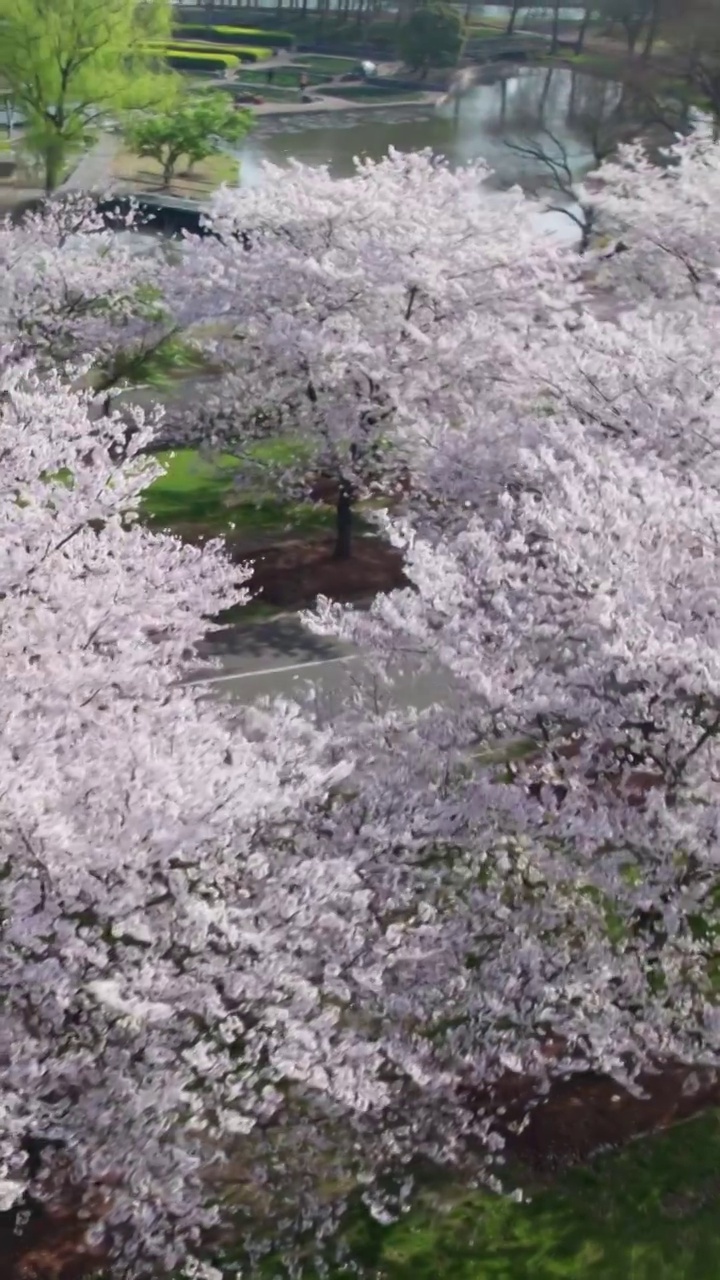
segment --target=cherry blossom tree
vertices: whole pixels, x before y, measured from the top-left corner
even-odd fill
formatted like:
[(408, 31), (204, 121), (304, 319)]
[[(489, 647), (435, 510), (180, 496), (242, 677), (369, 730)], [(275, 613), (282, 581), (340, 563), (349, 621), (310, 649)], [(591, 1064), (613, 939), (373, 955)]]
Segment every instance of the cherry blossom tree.
[[(386, 527), (404, 549), (410, 589), (378, 598), (368, 614), (323, 603), (309, 625), (349, 638), (375, 657), (392, 708), (392, 682), (398, 671), (445, 675), (441, 705), (407, 720), (390, 708), (372, 736), (394, 750), (392, 767), (377, 774), (373, 813), (401, 775), (403, 801), (393, 859), (378, 851), (373, 873), (386, 875), (381, 901), (406, 924), (423, 920), (423, 945), (414, 951), (413, 1002), (431, 1036), (435, 1080), (446, 1071), (494, 1124), (492, 1095), (507, 1071), (545, 1093), (553, 1079), (590, 1070), (634, 1091), (640, 1073), (683, 1063), (689, 1090), (698, 1085), (693, 1071), (720, 1066), (716, 977), (719, 688), (717, 662), (719, 500), (717, 401), (718, 377), (707, 341), (715, 326), (714, 227), (694, 244), (685, 197), (705, 211), (718, 152), (700, 138), (678, 147), (678, 169), (651, 175), (660, 188), (658, 213), (629, 166), (627, 204), (619, 193), (604, 195), (623, 229), (629, 252), (597, 268), (620, 285), (619, 304), (608, 318), (594, 290), (551, 334), (528, 335), (523, 346), (525, 391), (505, 380), (495, 402), (464, 406), (451, 423), (414, 405), (417, 438), (434, 442), (425, 457), (425, 504), (409, 503), (410, 522)], [(400, 984), (380, 994), (390, 1026), (413, 1016)]]
[(269, 848), (281, 859), (284, 827), (307, 802), (318, 803), (337, 774), (337, 766), (323, 762), (327, 742), (296, 707), (246, 709), (210, 702), (179, 681), (188, 668), (187, 652), (243, 576), (211, 546), (201, 551), (143, 529), (133, 519), (139, 495), (158, 469), (141, 454), (155, 427), (140, 417), (125, 463), (114, 462), (113, 445), (123, 426), (114, 418), (93, 421), (89, 399), (13, 360), (2, 373), (2, 683), (2, 980), (0, 1030), (3, 1094), (0, 1150), (3, 1209), (31, 1195), (54, 1204), (75, 1188), (96, 1220), (93, 1241), (111, 1247), (123, 1275), (143, 1274), (154, 1259), (168, 1267), (181, 1263), (211, 1217), (203, 1171), (239, 1137), (282, 1108), (278, 1084), (324, 1072), (330, 1096), (353, 1098), (353, 1058), (322, 1061), (323, 1047), (342, 1037), (293, 951), (310, 922), (307, 917), (285, 952), (281, 940), (293, 896), (300, 911), (309, 911), (316, 874), (308, 860), (287, 867), (287, 889), (270, 881)]
[(608, 256), (598, 279), (628, 303), (661, 299), (666, 307), (670, 301), (694, 296), (703, 302), (715, 302), (720, 243), (714, 212), (720, 178), (718, 149), (710, 122), (698, 120), (690, 136), (678, 140), (664, 152), (664, 164), (653, 163), (640, 143), (621, 146), (615, 158), (606, 162), (592, 177), (592, 200), (598, 225), (616, 241), (621, 239), (623, 254)]
[[(143, 453), (162, 425), (136, 414), (134, 435), (67, 384), (74, 360), (108, 352), (117, 315), (131, 337), (154, 319), (135, 316), (137, 277), (108, 265), (108, 289), (119, 305), (108, 329), (99, 294), (78, 321), (54, 291), (69, 339), (59, 355), (48, 328), (4, 356), (0, 404), (2, 447), (3, 842), (0, 1051), (4, 1089), (0, 1148), (4, 1207), (79, 1191), (120, 1276), (186, 1264), (195, 1275), (227, 1180), (250, 1265), (273, 1244), (291, 1266), (308, 1239), (331, 1236), (354, 1193), (381, 1219), (411, 1192), (410, 1170), (420, 1156), (482, 1174), (507, 1135), (500, 1096), (508, 1077), (522, 1082), (527, 1109), (565, 1075), (598, 1070), (633, 1090), (643, 1069), (720, 1067), (716, 990), (720, 564), (715, 371), (706, 344), (715, 327), (713, 226), (695, 247), (685, 221), (685, 190), (703, 208), (718, 155), (698, 140), (679, 178), (651, 175), (665, 204), (663, 237), (631, 168), (610, 169), (601, 199), (622, 227), (628, 253), (584, 262), (540, 235), (520, 195), (490, 196), (482, 168), (453, 173), (427, 157), (391, 157), (343, 184), (298, 168), (259, 191), (221, 197), (215, 235), (158, 279), (163, 316), (226, 331), (210, 348), (229, 370), (215, 403), (190, 407), (188, 429), (240, 450), (283, 431), (306, 453), (284, 484), (325, 467), (337, 486), (338, 507), (409, 474), (404, 518), (387, 529), (405, 549), (410, 587), (356, 613), (323, 602), (309, 623), (359, 642), (367, 658), (344, 708), (325, 723), (320, 700), (239, 708), (207, 700), (186, 684), (188, 652), (243, 577), (212, 546), (198, 551), (144, 530), (132, 516), (155, 470)], [(443, 697), (427, 712), (399, 706), (392, 685), (398, 669), (438, 673)], [(595, 286), (617, 280), (619, 307), (606, 319)], [(32, 306), (5, 330), (15, 341), (32, 322)], [(668, 306), (652, 308), (654, 281)]]
[[(419, 537), (404, 529), (410, 589), (377, 599), (370, 612), (349, 612), (325, 602), (310, 625), (338, 632), (380, 657), (380, 672), (435, 670), (448, 673), (441, 705), (403, 727), (388, 714), (385, 730), (396, 757), (385, 784), (387, 809), (398, 769), (404, 782), (395, 858), (385, 858), (382, 901), (401, 918), (404, 941), (409, 919), (424, 919), (423, 943), (412, 966), (412, 1008), (400, 983), (380, 993), (391, 1026), (423, 1009), (422, 1024), (431, 1027), (436, 1079), (441, 1066), (485, 1107), (504, 1071), (532, 1079), (541, 1095), (553, 1079), (591, 1069), (633, 1090), (639, 1072), (679, 1062), (696, 1069), (718, 1064), (718, 1018), (715, 994), (719, 713), (717, 655), (719, 502), (716, 488), (602, 437), (566, 412), (538, 421), (535, 447), (517, 446), (512, 482), (498, 484), (495, 501), (446, 534)], [(481, 474), (467, 449), (464, 474), (468, 494)], [(485, 414), (467, 429), (493, 431)], [(420, 835), (431, 809), (434, 838)], [(410, 853), (416, 832), (423, 849)]]
[(431, 403), (435, 413), (451, 421), (459, 404), (479, 393), (492, 397), (513, 368), (527, 333), (534, 327), (552, 328), (573, 303), (566, 249), (539, 230), (520, 191), (501, 194), (488, 188), (489, 169), (481, 163), (454, 171), (428, 154), (391, 154), (381, 162), (358, 161), (356, 177), (335, 182), (326, 171), (295, 165), (288, 171), (268, 169), (264, 186), (219, 196), (213, 211), (214, 236), (196, 247), (177, 282), (185, 297), (191, 293), (200, 319), (223, 319), (226, 334), (211, 346), (212, 361), (227, 370), (218, 394), (186, 407), (191, 435), (243, 456), (242, 484), (258, 478), (257, 456), (248, 455), (248, 443), (284, 435), (298, 443), (297, 464), (275, 468), (264, 463), (265, 481), (304, 494), (320, 474), (333, 487), (337, 514), (337, 556), (349, 555), (353, 506), (359, 498), (391, 493), (415, 472), (422, 444), (414, 425), (416, 411)]
[(0, 224), (0, 335), (4, 343), (11, 343), (16, 360), (28, 357), (75, 376), (80, 365), (100, 396), (114, 388), (145, 382), (158, 373), (192, 361), (192, 345), (185, 332), (188, 312), (180, 289), (174, 289), (172, 314), (164, 303), (165, 282), (181, 267), (177, 256), (142, 234), (142, 222), (133, 209), (125, 216), (126, 234), (121, 236), (109, 228), (106, 217), (88, 197), (71, 195), (49, 201), (14, 225), (8, 218)]
[[(412, 748), (428, 742), (425, 724), (364, 711), (326, 728), (299, 706), (235, 707), (208, 701), (180, 679), (189, 671), (188, 651), (236, 587), (238, 574), (211, 545), (201, 551), (149, 532), (133, 519), (139, 496), (158, 470), (143, 454), (158, 425), (137, 415), (137, 431), (118, 459), (115, 445), (125, 426), (112, 416), (96, 419), (89, 394), (69, 390), (62, 376), (10, 359), (1, 383), (2, 480), (3, 732), (0, 1057), (3, 1086), (0, 1164), (3, 1211), (15, 1211), (20, 1231), (28, 1204), (69, 1205), (88, 1223), (87, 1245), (123, 1279), (184, 1265), (190, 1275), (213, 1274), (202, 1261), (228, 1178), (250, 1263), (273, 1243), (290, 1264), (312, 1223), (320, 1244), (340, 1220), (348, 1195), (360, 1192), (380, 1217), (411, 1189), (405, 1169), (420, 1154), (443, 1161), (471, 1160), (468, 1138), (489, 1135), (492, 1117), (462, 1104), (455, 1061), (434, 1046), (424, 1024), (433, 1007), (424, 947), (434, 936), (421, 896), (430, 886), (423, 859), (447, 836), (448, 756), (424, 750), (424, 782)], [(418, 966), (426, 991), (401, 1019), (395, 995)], [(398, 792), (379, 786), (394, 766), (399, 734)], [(383, 866), (397, 879), (395, 898)]]

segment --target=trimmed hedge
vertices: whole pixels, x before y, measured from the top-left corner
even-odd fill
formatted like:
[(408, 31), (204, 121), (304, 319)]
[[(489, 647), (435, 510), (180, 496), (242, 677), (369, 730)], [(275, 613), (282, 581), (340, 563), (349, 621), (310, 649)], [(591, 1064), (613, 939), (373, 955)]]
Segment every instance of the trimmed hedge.
[(176, 43), (171, 46), (160, 43), (146, 47), (146, 52), (170, 62), (175, 58), (182, 60), (183, 66), (192, 69), (189, 65), (190, 59), (213, 60), (224, 60), (229, 65), (235, 66), (240, 63), (254, 64), (270, 56), (270, 50), (249, 49), (239, 46), (192, 44), (183, 45)]
[(263, 47), (271, 44), (276, 48), (293, 46), (295, 39), (292, 33), (281, 31), (272, 31), (268, 29), (248, 28), (227, 25), (207, 26), (200, 24), (182, 24), (173, 29), (173, 38), (184, 39), (184, 33), (189, 31), (191, 40), (212, 42), (219, 39), (228, 44), (241, 44), (252, 47), (257, 46)]
[(174, 40), (171, 45), (163, 45), (162, 48), (171, 48), (180, 52), (196, 53), (200, 55), (209, 54), (225, 54), (239, 58), (241, 62), (254, 63), (269, 58), (273, 52), (269, 49), (255, 48), (221, 43), (187, 42)]
[(204, 55), (196, 52), (167, 49), (160, 54), (168, 64), (178, 70), (218, 72), (223, 69), (234, 70), (241, 64), (237, 56), (226, 54), (217, 54), (209, 53)]

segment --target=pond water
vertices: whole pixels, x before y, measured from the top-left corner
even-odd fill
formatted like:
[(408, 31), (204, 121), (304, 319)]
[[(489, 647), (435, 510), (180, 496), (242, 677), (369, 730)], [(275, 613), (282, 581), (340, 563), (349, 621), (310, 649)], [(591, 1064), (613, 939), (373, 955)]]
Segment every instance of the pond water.
[[(516, 70), (491, 84), (478, 84), (453, 103), (436, 108), (422, 104), (261, 116), (239, 151), (242, 186), (256, 186), (262, 182), (265, 162), (284, 167), (292, 157), (311, 166), (326, 165), (335, 177), (351, 176), (355, 155), (380, 160), (392, 146), (405, 153), (429, 147), (453, 166), (484, 157), (494, 171), (493, 186), (502, 188), (517, 184), (538, 197), (538, 225), (552, 235), (574, 241), (578, 230), (564, 212), (545, 213), (545, 201), (572, 209), (549, 183), (547, 167), (535, 157), (519, 154), (513, 147), (541, 143), (551, 155), (557, 156), (556, 143), (562, 148), (574, 177), (579, 177), (595, 166), (590, 138), (599, 121), (609, 121), (621, 102), (621, 86), (562, 68), (525, 68)], [(131, 234), (139, 250), (145, 237)]]
[[(516, 20), (516, 25), (521, 26), (528, 17), (535, 19), (551, 19), (553, 15), (553, 8), (531, 5), (519, 9)], [(486, 4), (473, 9), (473, 20), (482, 21), (483, 17), (508, 17), (510, 12), (510, 6)], [(564, 22), (581, 22), (584, 11), (581, 7), (562, 7), (560, 11), (560, 19)]]
[(335, 177), (351, 175), (354, 156), (381, 158), (391, 145), (404, 152), (429, 147), (455, 165), (483, 157), (491, 164), (502, 186), (518, 182), (533, 186), (544, 171), (542, 164), (517, 154), (508, 144), (524, 144), (541, 140), (552, 150), (548, 130), (566, 151), (575, 170), (582, 171), (592, 163), (589, 119), (607, 120), (620, 101), (621, 88), (562, 68), (527, 68), (486, 84), (477, 84), (456, 100), (439, 106), (427, 105), (351, 107), (346, 110), (259, 116), (240, 153), (243, 185), (254, 185), (262, 180), (262, 162), (285, 165), (291, 157), (311, 165), (327, 165)]
[[(517, 183), (538, 194), (548, 187), (548, 170), (538, 159), (520, 154), (512, 147), (541, 142), (551, 154), (558, 154), (555, 141), (564, 149), (573, 173), (579, 175), (594, 167), (590, 138), (594, 120), (607, 120), (620, 103), (621, 87), (564, 69), (522, 68), (489, 84), (477, 84), (456, 101), (437, 107), (422, 104), (352, 109), (340, 111), (261, 116), (240, 150), (242, 185), (262, 183), (264, 162), (283, 166), (292, 158), (313, 166), (327, 165), (334, 177), (350, 176), (355, 156), (380, 159), (391, 146), (406, 152), (429, 148), (455, 165), (484, 157), (492, 167), (496, 185), (503, 188)], [(569, 220), (560, 214), (556, 224), (571, 230)]]
[[(472, 20), (481, 22), (483, 17), (505, 17), (509, 15), (510, 9), (509, 5), (475, 4), (472, 9)], [(542, 6), (528, 5), (518, 10), (517, 25), (521, 25), (529, 15), (535, 19), (552, 17), (552, 8)], [(309, 12), (320, 7), (331, 11), (344, 6), (344, 0), (303, 0), (304, 5)], [(565, 22), (581, 21), (584, 9), (577, 7), (563, 7), (560, 11), (561, 20)], [(278, 11), (278, 0), (253, 0), (252, 8)], [(222, 8), (242, 8), (248, 6), (240, 4), (238, 0), (222, 0)], [(197, 0), (177, 0), (179, 7), (197, 7)], [(384, 8), (394, 11), (395, 5), (386, 4)], [(459, 2), (456, 7), (464, 10), (465, 6)], [(287, 7), (290, 12), (294, 6), (289, 4)]]

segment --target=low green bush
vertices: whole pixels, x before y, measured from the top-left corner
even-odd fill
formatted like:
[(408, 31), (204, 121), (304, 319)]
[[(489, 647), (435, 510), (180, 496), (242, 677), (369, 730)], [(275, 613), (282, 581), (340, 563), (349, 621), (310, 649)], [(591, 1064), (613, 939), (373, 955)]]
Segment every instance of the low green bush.
[(249, 28), (227, 25), (205, 26), (201, 24), (183, 24), (173, 29), (174, 38), (184, 39), (187, 32), (191, 40), (213, 41), (220, 39), (226, 43), (261, 47), (271, 44), (276, 48), (292, 46), (295, 38), (290, 32), (265, 30), (258, 28)]
[(232, 60), (232, 64), (241, 63), (257, 63), (270, 56), (270, 49), (248, 49), (241, 45), (225, 45), (183, 44), (179, 40), (170, 45), (158, 44), (151, 47), (151, 51), (165, 58), (176, 55), (182, 55), (184, 59), (191, 58), (228, 58)]
[(397, 30), (393, 23), (386, 21), (377, 21), (369, 24), (365, 33), (365, 38), (368, 43), (382, 49), (388, 49), (394, 47), (397, 41)]
[(165, 45), (164, 47), (183, 52), (202, 54), (218, 54), (238, 57), (241, 62), (252, 63), (264, 60), (270, 57), (272, 53), (271, 49), (252, 48), (238, 45), (223, 43), (209, 43), (198, 41), (184, 41), (174, 40), (171, 46)]
[(217, 72), (224, 69), (235, 70), (240, 64), (239, 57), (227, 54), (213, 53), (202, 54), (196, 51), (190, 51), (171, 49), (166, 49), (160, 54), (168, 64), (178, 70)]

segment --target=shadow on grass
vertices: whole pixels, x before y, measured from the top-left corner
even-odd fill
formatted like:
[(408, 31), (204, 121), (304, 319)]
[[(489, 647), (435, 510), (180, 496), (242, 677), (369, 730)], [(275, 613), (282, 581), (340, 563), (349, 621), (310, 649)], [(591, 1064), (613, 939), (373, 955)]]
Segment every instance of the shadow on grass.
[(587, 1168), (570, 1172), (555, 1186), (539, 1191), (526, 1205), (480, 1195), (468, 1196), (448, 1213), (407, 1220), (385, 1234), (380, 1260), (380, 1273), (391, 1280), (430, 1280), (435, 1277), (456, 1280), (549, 1280), (558, 1276), (582, 1280), (708, 1280), (717, 1276), (720, 1265), (720, 1131), (714, 1114), (681, 1126), (668, 1133), (637, 1142), (621, 1154), (605, 1155)]
[(250, 497), (231, 506), (219, 505), (217, 497), (211, 493), (198, 491), (191, 495), (181, 492), (164, 491), (161, 500), (155, 500), (144, 508), (146, 523), (155, 528), (178, 532), (185, 537), (190, 537), (194, 525), (200, 537), (237, 534), (259, 535), (326, 530), (334, 525), (334, 511), (322, 505), (282, 503), (268, 499), (254, 500)]
[[(385, 1228), (358, 1214), (345, 1235), (354, 1265), (329, 1269), (331, 1280), (361, 1275), (378, 1280), (714, 1280), (720, 1271), (720, 1128), (716, 1113), (710, 1113), (661, 1135), (638, 1141), (621, 1153), (605, 1154), (587, 1167), (566, 1173), (551, 1186), (536, 1188), (528, 1203), (476, 1192), (463, 1193), (456, 1188), (426, 1195), (424, 1204), (397, 1224)], [(307, 1268), (302, 1280), (317, 1280), (317, 1270)], [(283, 1271), (271, 1267), (267, 1276), (281, 1276)]]
[[(201, 458), (196, 450), (178, 450), (162, 452), (156, 458), (167, 470), (144, 492), (141, 508), (146, 523), (152, 527), (177, 532), (190, 540), (195, 532), (199, 538), (223, 535), (263, 535), (289, 532), (309, 532), (331, 528), (334, 516), (331, 509), (321, 504), (281, 502), (265, 494), (237, 489), (234, 483), (240, 465), (239, 460), (231, 455), (222, 455), (211, 462)], [(297, 454), (297, 447), (285, 441), (279, 441), (270, 446), (258, 446), (256, 452), (259, 460), (283, 465), (291, 462)]]

